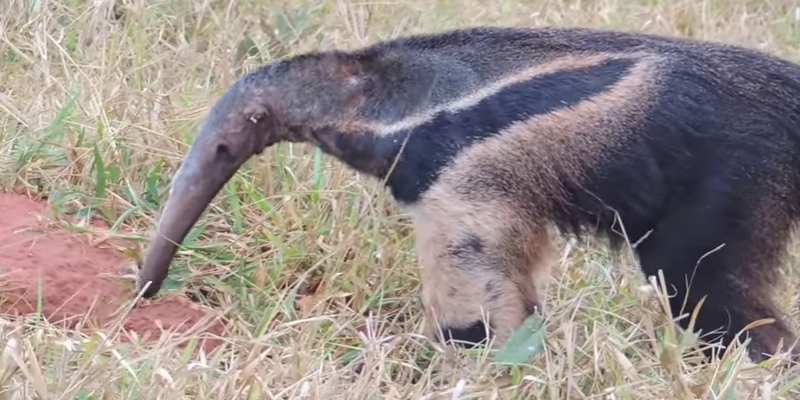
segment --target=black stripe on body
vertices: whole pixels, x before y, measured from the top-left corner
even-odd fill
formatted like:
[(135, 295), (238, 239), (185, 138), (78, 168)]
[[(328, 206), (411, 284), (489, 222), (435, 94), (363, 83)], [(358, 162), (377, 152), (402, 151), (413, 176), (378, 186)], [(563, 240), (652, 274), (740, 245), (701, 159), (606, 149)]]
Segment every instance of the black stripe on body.
[(589, 67), (553, 72), (507, 86), (494, 95), (486, 98), (471, 107), (453, 112), (443, 111), (421, 125), (386, 136), (377, 136), (371, 133), (355, 133), (325, 132), (326, 140), (321, 140), (323, 149), (336, 156), (355, 169), (385, 179), (398, 153), (402, 153), (387, 181), (393, 196), (399, 202), (408, 204), (416, 202), (425, 191), (435, 182), (441, 170), (453, 161), (461, 151), (484, 139), (500, 134), (512, 124), (576, 104), (605, 91), (623, 78), (636, 61), (631, 59), (614, 59)]

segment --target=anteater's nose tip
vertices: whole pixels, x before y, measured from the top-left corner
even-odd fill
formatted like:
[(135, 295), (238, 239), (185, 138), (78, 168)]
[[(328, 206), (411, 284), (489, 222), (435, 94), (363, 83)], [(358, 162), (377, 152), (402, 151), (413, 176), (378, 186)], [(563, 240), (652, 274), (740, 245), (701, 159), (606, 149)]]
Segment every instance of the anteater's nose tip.
[(154, 297), (158, 293), (161, 285), (149, 279), (143, 278), (141, 270), (137, 276), (135, 287), (135, 295), (137, 296), (141, 295), (141, 297), (146, 299)]

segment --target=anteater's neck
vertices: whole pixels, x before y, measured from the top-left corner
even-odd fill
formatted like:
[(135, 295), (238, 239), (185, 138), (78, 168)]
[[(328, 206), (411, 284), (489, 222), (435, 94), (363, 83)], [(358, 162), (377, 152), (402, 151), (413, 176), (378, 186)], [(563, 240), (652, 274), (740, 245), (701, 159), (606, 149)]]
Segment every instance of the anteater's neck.
[(408, 140), (412, 131), (408, 129), (388, 135), (381, 135), (374, 129), (365, 128), (357, 132), (347, 132), (334, 128), (325, 128), (309, 132), (307, 141), (317, 146), (324, 152), (336, 158), (350, 167), (360, 172), (382, 180), (390, 176), (390, 169), (400, 153), (403, 146), (403, 142)]

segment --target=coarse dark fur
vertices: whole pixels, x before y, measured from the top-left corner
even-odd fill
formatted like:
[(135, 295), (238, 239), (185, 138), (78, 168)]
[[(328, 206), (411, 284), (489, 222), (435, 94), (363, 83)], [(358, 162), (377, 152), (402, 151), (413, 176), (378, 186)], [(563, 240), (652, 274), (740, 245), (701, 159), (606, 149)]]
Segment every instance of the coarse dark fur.
[[(664, 274), (675, 316), (690, 312), (705, 298), (695, 327), (729, 344), (745, 326), (762, 318), (774, 318), (774, 323), (751, 329), (750, 355), (759, 360), (796, 340), (772, 299), (785, 244), (800, 213), (800, 66), (752, 50), (710, 43), (629, 33), (573, 29), (472, 28), (397, 39), (357, 50), (311, 53), (272, 63), (243, 77), (215, 104), (177, 177), (158, 230), (178, 244), (213, 196), (244, 160), (279, 141), (308, 142), (357, 170), (385, 180), (392, 194), (413, 219), (426, 315), (441, 328), (446, 338), (475, 343), (486, 338), (485, 315), (499, 344), (527, 317), (540, 309), (547, 275), (556, 255), (555, 233), (607, 236), (614, 251), (642, 239), (635, 251), (645, 275)], [(155, 239), (139, 281), (153, 284), (144, 295), (156, 294), (174, 251), (163, 237)]]

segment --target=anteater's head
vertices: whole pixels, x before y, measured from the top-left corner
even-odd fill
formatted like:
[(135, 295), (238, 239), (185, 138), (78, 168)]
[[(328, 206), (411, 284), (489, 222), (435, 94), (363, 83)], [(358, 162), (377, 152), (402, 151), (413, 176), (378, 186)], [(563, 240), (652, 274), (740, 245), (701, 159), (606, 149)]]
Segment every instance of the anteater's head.
[(357, 120), (358, 109), (363, 103), (370, 80), (364, 69), (364, 62), (346, 53), (329, 52), (302, 56), (293, 59), (277, 62), (246, 75), (233, 84), (212, 107), (182, 164), (173, 179), (169, 197), (157, 224), (157, 231), (148, 248), (137, 281), (137, 293), (150, 283), (143, 296), (151, 297), (159, 291), (178, 246), (222, 187), (251, 156), (259, 154), (267, 147), (281, 141), (313, 141), (314, 132), (325, 129), (343, 129)]

